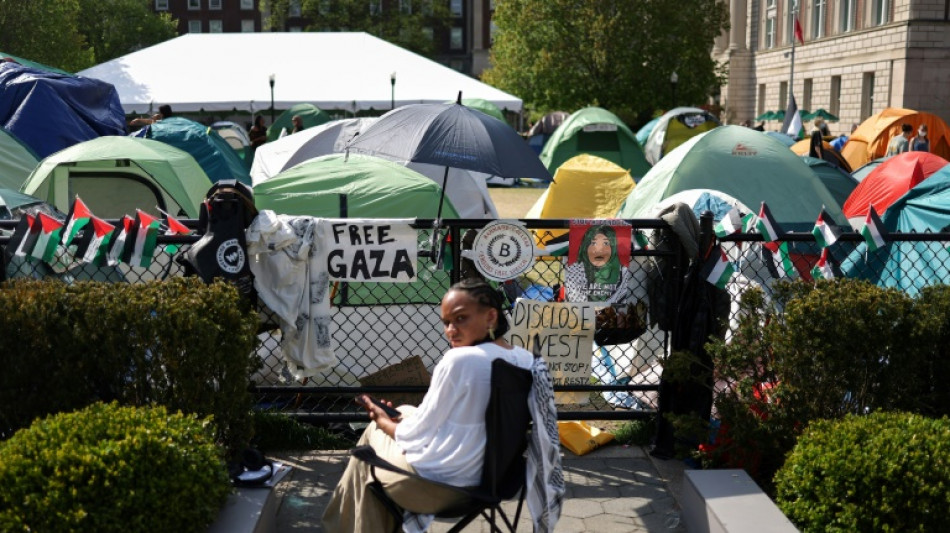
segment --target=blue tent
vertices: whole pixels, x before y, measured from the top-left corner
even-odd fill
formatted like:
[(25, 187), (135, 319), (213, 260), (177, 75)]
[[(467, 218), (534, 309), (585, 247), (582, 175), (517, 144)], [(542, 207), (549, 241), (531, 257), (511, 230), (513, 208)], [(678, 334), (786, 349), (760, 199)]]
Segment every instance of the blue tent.
[(853, 176), (837, 166), (823, 159), (815, 158), (807, 156), (802, 156), (803, 160), (819, 178), (834, 198), (838, 201), (839, 205), (843, 206), (852, 192), (858, 186), (858, 181)]
[[(860, 243), (841, 264), (842, 275), (848, 277), (868, 280), (880, 286), (898, 288), (915, 297), (924, 286), (950, 283), (950, 252), (942, 241), (890, 241), (880, 249), (868, 252), (866, 243)], [(913, 188), (889, 207), (880, 219), (887, 232), (916, 233), (941, 232), (950, 226), (950, 165), (941, 169)]]
[(95, 79), (58, 73), (3, 61), (0, 65), (0, 126), (13, 134), (41, 158), (83, 141), (107, 135), (126, 135), (125, 117), (117, 92), (113, 85)]
[(228, 179), (235, 179), (249, 186), (252, 184), (248, 168), (228, 143), (212, 128), (182, 117), (171, 117), (160, 120), (146, 127), (135, 135), (167, 143), (189, 153), (198, 163), (213, 183)]
[(656, 117), (649, 121), (636, 132), (635, 136), (637, 141), (642, 148), (644, 146), (652, 131), (659, 121), (661, 117)]

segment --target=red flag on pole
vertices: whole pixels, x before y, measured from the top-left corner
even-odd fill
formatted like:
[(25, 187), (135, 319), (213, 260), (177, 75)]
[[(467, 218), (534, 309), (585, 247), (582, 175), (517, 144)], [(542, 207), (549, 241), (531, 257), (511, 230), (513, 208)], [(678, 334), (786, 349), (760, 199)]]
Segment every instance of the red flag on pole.
[(803, 30), (801, 25), (797, 16), (796, 15), (794, 22), (794, 35), (796, 39), (800, 44), (804, 44), (803, 37)]

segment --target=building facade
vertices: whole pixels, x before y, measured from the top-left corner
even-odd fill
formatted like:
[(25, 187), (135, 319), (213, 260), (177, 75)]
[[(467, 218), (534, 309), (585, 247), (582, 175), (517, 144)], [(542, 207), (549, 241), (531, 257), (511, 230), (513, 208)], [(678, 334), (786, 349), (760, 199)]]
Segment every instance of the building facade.
[[(730, 29), (717, 38), (713, 47), (713, 58), (729, 66), (728, 80), (717, 95), (725, 123), (741, 123), (771, 110), (786, 110), (790, 89), (799, 109), (812, 111), (822, 108), (839, 117), (839, 122), (830, 124), (833, 133), (848, 133), (851, 126), (888, 107), (906, 108), (934, 113), (950, 124), (950, 0), (723, 0), (730, 3)], [(796, 41), (796, 17), (800, 25), (803, 44)], [(766, 129), (778, 129), (780, 123), (766, 123)]]
[[(492, 31), (490, 20), (494, 7), (494, 0), (445, 0), (451, 12), (451, 24), (445, 31), (431, 32), (435, 43), (435, 60), (455, 70), (476, 77), (487, 67)], [(178, 33), (253, 32), (263, 31), (262, 21), (266, 19), (265, 7), (260, 0), (153, 0), (155, 12), (167, 12), (178, 19)], [(284, 27), (277, 31), (303, 31), (311, 22), (302, 16), (300, 0), (290, 2)], [(368, 0), (371, 10), (383, 18), (388, 10), (400, 10), (413, 9), (412, 0)]]

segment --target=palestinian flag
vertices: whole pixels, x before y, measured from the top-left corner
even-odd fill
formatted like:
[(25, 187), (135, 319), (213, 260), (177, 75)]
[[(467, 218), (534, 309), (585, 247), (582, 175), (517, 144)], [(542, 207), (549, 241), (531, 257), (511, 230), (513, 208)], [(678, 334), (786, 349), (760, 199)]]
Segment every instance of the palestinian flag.
[(823, 248), (821, 255), (818, 261), (811, 271), (812, 278), (816, 281), (820, 279), (834, 279), (835, 275), (829, 260), (828, 248)]
[(792, 278), (796, 276), (798, 272), (793, 263), (790, 256), (787, 242), (762, 243), (763, 250), (768, 252), (766, 261), (770, 271), (775, 278)]
[(138, 209), (132, 228), (128, 232), (122, 255), (122, 261), (132, 266), (147, 268), (151, 265), (157, 243), (157, 238), (161, 224), (160, 220)]
[(724, 289), (736, 270), (734, 264), (730, 261), (721, 247), (717, 246), (711, 250), (710, 254), (703, 267), (702, 274), (705, 279), (720, 289)]
[[(168, 228), (165, 233), (166, 236), (183, 235), (189, 235), (193, 232), (179, 221), (172, 216), (166, 213), (167, 223)], [(165, 251), (171, 254), (175, 254), (179, 248), (179, 244), (167, 244), (165, 247)]]
[(882, 247), (886, 244), (886, 231), (872, 204), (871, 205), (860, 232), (867, 244), (868, 251), (874, 251)]
[(123, 261), (122, 256), (125, 248), (125, 244), (131, 231), (135, 221), (130, 216), (126, 215), (121, 219), (118, 229), (114, 231), (112, 239), (107, 247), (106, 258), (106, 264), (113, 267)]
[(88, 224), (92, 215), (88, 208), (77, 195), (66, 218), (65, 227), (62, 236), (62, 246), (68, 247), (83, 227)]
[(650, 241), (644, 232), (640, 230), (634, 230), (632, 237), (632, 244), (633, 250), (649, 250)]
[(60, 244), (60, 239), (64, 225), (57, 220), (41, 212), (34, 223), (39, 225), (39, 233), (29, 257), (41, 260), (47, 263), (52, 263)]
[(762, 202), (759, 214), (756, 220), (756, 230), (762, 235), (765, 242), (772, 242), (778, 240), (782, 233), (780, 228), (773, 218), (765, 202)]
[(722, 238), (743, 231), (743, 219), (741, 214), (738, 209), (734, 207), (714, 226), (714, 231), (718, 238)]
[(93, 215), (80, 236), (75, 240), (76, 246), (74, 257), (82, 263), (91, 263), (101, 266), (106, 264), (107, 255), (110, 243), (114, 235), (115, 226)]
[(840, 236), (840, 232), (835, 223), (824, 209), (822, 209), (812, 231), (817, 244), (822, 248), (826, 248), (836, 242)]
[(11, 238), (4, 250), (13, 250), (12, 254), (7, 253), (8, 257), (17, 256), (23, 257), (29, 255), (32, 251), (40, 232), (40, 226), (36, 221), (37, 219), (31, 215), (25, 214), (21, 218), (17, 225)]
[(750, 213), (741, 218), (742, 223), (741, 230), (742, 233), (747, 233), (753, 230), (757, 221), (757, 217), (754, 213)]
[(555, 257), (568, 256), (569, 250), (569, 232), (560, 236), (552, 238), (544, 243), (545, 247), (541, 249), (540, 256), (551, 256)]

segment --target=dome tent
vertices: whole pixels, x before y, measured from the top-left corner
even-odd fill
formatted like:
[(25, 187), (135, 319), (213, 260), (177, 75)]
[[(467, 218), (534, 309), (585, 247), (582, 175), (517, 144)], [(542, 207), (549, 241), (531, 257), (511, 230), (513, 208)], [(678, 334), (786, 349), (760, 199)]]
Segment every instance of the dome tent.
[(277, 116), (273, 123), (267, 130), (267, 139), (269, 142), (278, 139), (281, 135), (282, 130), (286, 130), (287, 135), (293, 130), (292, 117), (298, 114), (302, 120), (304, 128), (309, 128), (329, 122), (331, 119), (330, 115), (313, 104), (307, 103), (301, 103), (292, 106)]
[(901, 134), (901, 126), (905, 123), (910, 124), (916, 133), (918, 126), (927, 125), (930, 142), (930, 152), (950, 160), (950, 129), (939, 116), (929, 113), (899, 108), (887, 108), (867, 119), (851, 134), (841, 153), (848, 161), (852, 169), (857, 169), (872, 160), (886, 155), (888, 142), (893, 136)]
[(559, 166), (572, 157), (582, 153), (594, 155), (612, 162), (629, 171), (636, 181), (644, 175), (650, 167), (634, 134), (619, 117), (605, 109), (597, 107), (587, 107), (574, 112), (560, 125), (546, 142), (539, 158), (552, 175)]
[(168, 144), (189, 153), (197, 162), (209, 179), (215, 183), (222, 180), (235, 179), (247, 185), (251, 184), (248, 168), (231, 146), (213, 129), (186, 118), (175, 116), (161, 120), (143, 128), (140, 136)]
[(869, 211), (869, 206), (873, 205), (876, 212), (881, 215), (897, 200), (920, 183), (947, 165), (949, 161), (939, 156), (925, 152), (905, 152), (887, 159), (870, 172), (857, 186), (842, 207), (852, 226), (860, 227)]
[(552, 182), (526, 214), (524, 218), (533, 219), (541, 218), (558, 219), (582, 218), (587, 219), (612, 218), (635, 184), (629, 172), (614, 163), (594, 155), (581, 154), (571, 158), (559, 167)]
[(13, 134), (0, 127), (0, 187), (12, 189), (17, 189), (22, 185), (38, 163), (38, 158), (30, 148)]
[(644, 155), (649, 163), (654, 165), (665, 155), (688, 139), (698, 134), (719, 126), (719, 120), (710, 113), (702, 109), (693, 107), (677, 107), (663, 114), (654, 126), (643, 146)]

